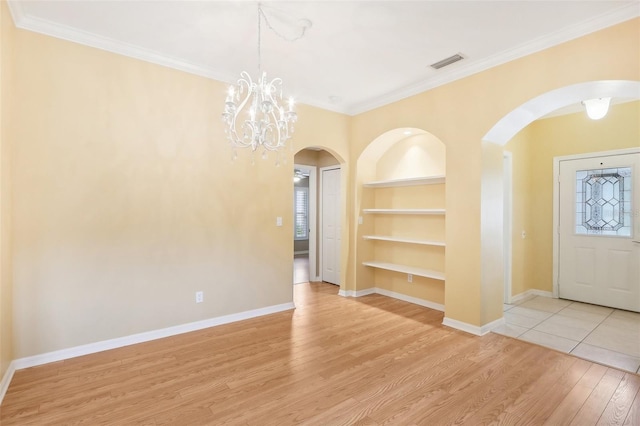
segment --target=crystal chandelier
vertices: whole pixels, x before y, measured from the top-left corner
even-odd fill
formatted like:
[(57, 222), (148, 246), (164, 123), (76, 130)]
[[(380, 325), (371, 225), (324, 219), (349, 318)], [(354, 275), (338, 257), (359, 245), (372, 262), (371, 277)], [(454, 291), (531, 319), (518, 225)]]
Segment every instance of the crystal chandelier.
[[(238, 148), (250, 148), (254, 152), (260, 149), (264, 159), (270, 151), (279, 151), (285, 147), (287, 140), (291, 138), (297, 118), (292, 97), (284, 106), (282, 91), (282, 79), (276, 78), (269, 81), (265, 72), (261, 71), (261, 22), (263, 18), (269, 28), (282, 38), (287, 39), (274, 30), (269, 23), (260, 3), (258, 5), (258, 80), (254, 82), (248, 72), (242, 71), (236, 85), (230, 86), (227, 93), (224, 110), (222, 117), (225, 124), (225, 133), (236, 157)], [(294, 41), (302, 37), (311, 22), (305, 19), (300, 36), (288, 41)]]

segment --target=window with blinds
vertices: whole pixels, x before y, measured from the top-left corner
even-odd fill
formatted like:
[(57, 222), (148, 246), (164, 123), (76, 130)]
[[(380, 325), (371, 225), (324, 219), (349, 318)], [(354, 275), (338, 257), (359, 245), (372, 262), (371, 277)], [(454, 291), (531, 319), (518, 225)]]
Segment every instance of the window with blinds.
[(297, 240), (304, 240), (308, 239), (308, 231), (309, 227), (308, 218), (308, 188), (304, 187), (296, 187), (294, 190), (294, 237)]

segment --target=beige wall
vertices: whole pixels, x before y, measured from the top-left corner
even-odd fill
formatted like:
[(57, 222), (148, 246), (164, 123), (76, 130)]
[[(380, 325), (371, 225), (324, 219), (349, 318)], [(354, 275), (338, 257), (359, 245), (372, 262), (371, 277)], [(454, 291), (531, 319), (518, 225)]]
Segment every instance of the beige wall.
[[(293, 155), (289, 151), (286, 166), (275, 167), (274, 158), (251, 165), (246, 151), (233, 163), (219, 118), (226, 88), (223, 84), (167, 68), (17, 29), (14, 34), (16, 82), (10, 107), (14, 118), (11, 129), (14, 200), (15, 257), (14, 316), (15, 358), (22, 357), (292, 301), (292, 191)], [(347, 116), (300, 105), (294, 145), (323, 145), (347, 159)], [(204, 304), (194, 304), (194, 291), (204, 291)], [(284, 227), (275, 227), (277, 215), (284, 218)]]
[[(584, 112), (550, 118), (534, 122), (507, 144), (504, 148), (513, 152), (514, 168), (513, 287), (512, 294), (516, 295), (530, 289), (553, 291), (553, 157), (636, 147), (640, 147), (640, 102), (630, 102), (612, 106), (606, 117), (596, 121), (589, 119)], [(520, 235), (522, 230), (527, 231), (527, 238), (523, 240)]]
[(8, 127), (10, 122), (8, 104), (11, 86), (11, 30), (13, 25), (4, 1), (0, 6), (0, 378), (4, 375), (13, 357), (12, 284), (10, 211), (11, 207), (10, 162), (9, 138), (7, 137)]
[[(393, 129), (407, 127), (423, 129), (435, 135), (445, 144), (447, 153), (446, 224), (447, 254), (446, 258), (445, 313), (446, 317), (474, 325), (483, 325), (502, 317), (502, 254), (500, 248), (492, 252), (492, 242), (502, 240), (502, 231), (495, 218), (501, 216), (502, 147), (481, 143), (483, 136), (504, 116), (525, 102), (546, 92), (580, 82), (609, 79), (640, 80), (640, 19), (635, 19), (519, 59), (406, 99), (354, 117), (351, 133), (350, 154), (354, 160), (377, 137)], [(358, 269), (355, 261), (349, 264), (349, 283), (355, 283)], [(352, 247), (351, 258), (356, 259), (355, 247), (358, 231), (353, 228), (350, 237)], [(356, 192), (360, 182), (353, 175), (350, 183)], [(351, 209), (359, 208), (353, 200)]]

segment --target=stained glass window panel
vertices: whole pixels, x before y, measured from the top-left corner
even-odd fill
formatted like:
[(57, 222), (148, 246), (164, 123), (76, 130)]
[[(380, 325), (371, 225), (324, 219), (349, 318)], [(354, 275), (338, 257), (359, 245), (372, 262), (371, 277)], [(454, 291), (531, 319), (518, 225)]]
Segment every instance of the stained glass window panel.
[(632, 171), (630, 167), (624, 168), (614, 168), (576, 171), (576, 233), (588, 235), (619, 236), (631, 236), (631, 193)]

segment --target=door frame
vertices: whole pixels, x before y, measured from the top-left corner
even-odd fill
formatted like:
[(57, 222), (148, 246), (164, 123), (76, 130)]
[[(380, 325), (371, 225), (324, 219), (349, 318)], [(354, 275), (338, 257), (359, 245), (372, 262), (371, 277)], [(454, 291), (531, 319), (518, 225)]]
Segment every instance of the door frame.
[(513, 154), (508, 151), (503, 151), (503, 183), (504, 187), (503, 200), (503, 210), (504, 208), (503, 218), (504, 258), (504, 303), (512, 304), (512, 260), (513, 210)]
[[(317, 281), (323, 281), (323, 250), (322, 219), (323, 219), (322, 215), (323, 207), (322, 203), (323, 197), (323, 172), (325, 171), (337, 169), (342, 169), (341, 165), (331, 165), (333, 166), (320, 167), (319, 170), (320, 177), (319, 180), (318, 203), (318, 210), (320, 213), (318, 216), (318, 239), (319, 243), (318, 258), (318, 274)], [(340, 177), (340, 182), (342, 182), (342, 171)], [(339, 198), (342, 202), (342, 193)], [(342, 192), (342, 186), (340, 186), (341, 190)]]
[(553, 237), (553, 298), (559, 298), (559, 257), (560, 211), (559, 207), (560, 195), (560, 162), (565, 161), (620, 155), (640, 153), (640, 147), (636, 148), (632, 148), (612, 150), (560, 156), (553, 158)]
[(294, 169), (301, 169), (309, 172), (309, 192), (308, 199), (309, 239), (309, 280), (314, 281), (317, 277), (311, 271), (317, 272), (316, 264), (317, 254), (316, 256), (317, 240), (317, 167), (308, 165), (298, 164), (294, 164)]

